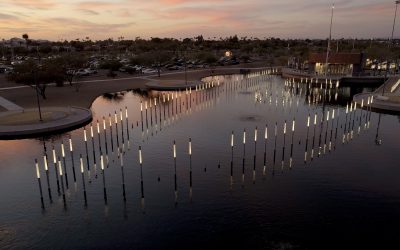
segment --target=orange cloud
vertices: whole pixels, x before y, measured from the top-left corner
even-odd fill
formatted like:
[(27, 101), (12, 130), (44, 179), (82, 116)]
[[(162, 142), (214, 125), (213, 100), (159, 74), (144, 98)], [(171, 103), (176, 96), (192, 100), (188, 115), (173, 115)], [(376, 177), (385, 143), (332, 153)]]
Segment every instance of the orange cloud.
[(49, 9), (55, 7), (56, 5), (55, 1), (47, 0), (5, 0), (5, 4), (6, 3), (20, 7), (38, 9)]
[(109, 9), (109, 8), (117, 6), (118, 4), (111, 2), (92, 1), (83, 1), (85, 2), (80, 2), (76, 5), (78, 9), (86, 9), (90, 10), (97, 9)]

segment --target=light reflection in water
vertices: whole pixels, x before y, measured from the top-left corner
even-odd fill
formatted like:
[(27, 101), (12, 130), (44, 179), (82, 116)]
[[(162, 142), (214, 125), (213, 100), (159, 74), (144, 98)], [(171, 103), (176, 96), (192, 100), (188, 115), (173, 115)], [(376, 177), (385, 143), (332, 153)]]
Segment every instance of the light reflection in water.
[[(288, 207), (294, 201), (301, 202), (289, 192), (297, 193), (301, 199), (307, 199), (309, 185), (324, 189), (328, 180), (339, 187), (352, 184), (354, 179), (366, 184), (352, 169), (364, 164), (366, 171), (375, 172), (373, 168), (367, 166), (355, 149), (362, 149), (365, 156), (379, 155), (375, 147), (375, 131), (379, 132), (378, 140), (385, 138), (381, 148), (390, 152), (392, 146), (400, 139), (398, 134), (387, 135), (388, 127), (399, 128), (398, 119), (391, 116), (376, 114), (366, 107), (361, 108), (368, 100), (356, 105), (350, 101), (352, 91), (347, 87), (307, 80), (300, 81), (267, 75), (231, 75), (206, 79), (207, 83), (190, 90), (167, 92), (152, 91), (148, 93), (130, 91), (113, 94), (118, 100), (100, 97), (93, 103), (94, 124), (65, 134), (38, 140), (7, 141), (1, 144), (15, 152), (27, 152), (14, 166), (32, 166), (27, 170), (32, 170), (33, 159), (38, 158), (41, 177), (49, 176), (49, 182), (42, 181), (43, 190), (49, 190), (43, 195), (45, 214), (35, 218), (19, 205), (14, 205), (17, 211), (4, 220), (9, 223), (22, 212), (33, 221), (45, 220), (55, 223), (55, 231), (64, 227), (66, 214), (81, 230), (87, 224), (81, 221), (86, 210), (90, 219), (100, 214), (115, 222), (118, 218), (138, 220), (137, 208), (152, 219), (159, 213), (165, 216), (171, 203), (182, 215), (172, 217), (177, 220), (190, 217), (182, 209), (190, 202), (192, 211), (211, 210), (222, 202), (226, 208), (235, 207), (242, 198), (250, 204), (264, 204), (260, 209), (253, 208), (258, 216), (266, 216), (267, 212), (274, 213)], [(19, 175), (24, 176), (18, 188), (33, 208), (40, 207), (40, 196), (36, 181), (31, 189), (33, 171), (18, 171)], [(69, 173), (78, 165), (82, 177), (74, 187), (66, 185), (65, 177), (71, 182), (76, 180)], [(97, 171), (96, 161), (100, 163), (99, 178), (91, 178), (90, 171)], [(300, 206), (306, 210), (319, 208), (310, 202)], [(388, 167), (395, 164), (393, 159), (380, 158)], [(13, 163), (10, 156), (2, 155), (3, 160)], [(44, 164), (54, 159), (54, 169)], [(353, 162), (346, 170), (342, 165), (347, 161)], [(175, 152), (171, 153), (171, 144), (174, 140)], [(291, 218), (290, 223), (296, 224), (301, 222)], [(12, 204), (12, 199), (4, 196), (5, 200)], [(280, 204), (278, 208), (267, 204)], [(68, 145), (74, 145), (68, 153)], [(371, 156), (368, 161), (376, 162)], [(96, 224), (106, 225), (96, 220)], [(35, 235), (31, 227), (29, 233)], [(2, 166), (3, 171), (10, 169)]]

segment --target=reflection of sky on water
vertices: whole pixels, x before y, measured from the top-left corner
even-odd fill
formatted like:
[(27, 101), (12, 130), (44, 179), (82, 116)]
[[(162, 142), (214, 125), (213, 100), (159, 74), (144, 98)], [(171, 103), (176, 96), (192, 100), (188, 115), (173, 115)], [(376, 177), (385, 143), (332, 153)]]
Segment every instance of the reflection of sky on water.
[[(0, 141), (2, 151), (0, 169), (0, 192), (3, 201), (0, 205), (1, 232), (5, 245), (21, 247), (34, 245), (43, 247), (112, 246), (111, 241), (118, 242), (121, 247), (133, 244), (145, 247), (172, 246), (176, 241), (183, 246), (196, 243), (199, 247), (209, 244), (247, 245), (257, 247), (283, 242), (303, 246), (312, 246), (315, 238), (326, 241), (333, 240), (333, 235), (341, 234), (344, 240), (355, 240), (371, 236), (381, 239), (394, 234), (395, 222), (400, 220), (398, 174), (399, 120), (396, 116), (382, 114), (378, 133), (383, 145), (377, 146), (375, 140), (379, 115), (359, 108), (346, 118), (345, 106), (338, 106), (350, 101), (350, 91), (345, 88), (338, 90), (337, 102), (334, 98), (335, 88), (330, 99), (325, 105), (322, 100), (329, 100), (329, 96), (315, 97), (318, 103), (308, 103), (306, 85), (299, 84), (303, 90), (285, 87), (283, 80), (276, 77), (255, 77), (239, 83), (230, 75), (230, 79), (216, 87), (191, 93), (192, 101), (183, 91), (180, 98), (163, 103), (162, 93), (152, 93), (150, 97), (157, 98), (157, 120), (155, 114), (154, 98), (150, 110), (150, 100), (131, 91), (117, 98), (98, 97), (93, 104), (95, 152), (97, 159), (97, 180), (92, 174), (92, 183), (87, 183), (88, 177), (85, 171), (88, 207), (84, 209), (81, 174), (77, 174), (77, 184), (73, 185), (71, 165), (68, 148), (68, 139), (71, 134), (74, 147), (76, 173), (79, 173), (79, 154), (83, 154), (86, 169), (86, 156), (82, 128), (45, 141), (49, 158), (50, 178), (54, 203), (49, 203), (44, 171), (41, 172), (46, 211), (41, 211), (33, 162), (36, 157), (42, 165), (43, 144), (41, 140)], [(64, 211), (62, 198), (58, 197), (51, 154), (52, 143), (59, 155), (61, 139), (67, 148), (66, 159), (70, 187), (66, 194), (68, 210)], [(104, 206), (102, 177), (99, 164), (100, 156), (95, 120), (102, 122), (103, 115), (106, 119), (110, 165), (105, 171), (108, 205)], [(127, 201), (123, 203), (120, 162), (116, 155), (117, 148), (115, 134), (114, 111), (118, 114), (119, 143), (122, 148), (120, 109), (124, 115), (127, 106), (130, 141), (128, 150), (126, 120), (123, 118), (124, 140), (124, 171)], [(141, 193), (138, 154), (139, 145), (143, 148), (144, 210), (140, 204)], [(188, 141), (192, 138), (193, 196), (190, 203)], [(174, 166), (172, 146), (175, 139), (177, 150), (177, 177), (178, 197), (175, 205), (174, 184)], [(94, 172), (90, 125), (87, 125), (90, 171)], [(231, 155), (230, 138), (234, 130), (233, 184), (230, 178)], [(268, 124), (268, 137), (266, 147), (266, 172), (263, 176), (264, 133)], [(312, 119), (308, 138), (307, 163), (304, 164), (308, 113)], [(257, 126), (257, 147), (255, 179), (253, 179), (254, 135)], [(243, 129), (247, 129), (244, 180), (242, 176), (243, 165)], [(141, 130), (140, 100), (142, 101), (144, 120), (146, 100), (148, 122), (144, 121), (144, 131)], [(314, 158), (310, 159), (314, 130), (313, 117), (316, 113), (318, 117), (315, 133)], [(293, 137), (292, 168), (289, 167), (293, 118), (296, 124)], [(109, 119), (109, 113), (112, 119), (114, 154), (111, 153)], [(274, 137), (274, 126), (277, 124), (276, 163), (273, 167)], [(337, 116), (327, 124), (325, 118), (328, 111), (332, 114), (334, 108)], [(342, 143), (343, 134), (351, 139), (349, 127), (353, 129), (353, 139)], [(102, 150), (105, 155), (104, 132), (101, 125)], [(283, 127), (286, 119), (287, 129), (284, 146)], [(330, 142), (332, 146), (330, 153), (327, 145), (323, 154), (323, 146)], [(379, 233), (373, 230), (374, 226), (382, 227)], [(359, 136), (358, 131), (360, 114), (362, 118)], [(313, 93), (329, 93), (315, 89)], [(283, 151), (285, 155), (283, 165), (281, 161)], [(321, 127), (320, 118), (325, 115)], [(355, 117), (354, 126), (350, 117)], [(319, 144), (322, 153), (318, 156)], [(164, 121), (164, 111), (168, 118)], [(203, 236), (200, 242), (198, 234)], [(191, 104), (191, 109), (185, 110)]]

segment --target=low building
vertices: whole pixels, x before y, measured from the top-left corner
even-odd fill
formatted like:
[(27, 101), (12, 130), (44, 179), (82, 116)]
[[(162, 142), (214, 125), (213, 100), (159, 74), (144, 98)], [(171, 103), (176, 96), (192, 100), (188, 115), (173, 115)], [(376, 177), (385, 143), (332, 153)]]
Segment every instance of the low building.
[(361, 74), (363, 69), (363, 53), (330, 53), (328, 59), (328, 64), (326, 68), (326, 53), (311, 53), (308, 60), (309, 64), (309, 73), (317, 75), (325, 75), (326, 72), (328, 76), (329, 75), (352, 76)]

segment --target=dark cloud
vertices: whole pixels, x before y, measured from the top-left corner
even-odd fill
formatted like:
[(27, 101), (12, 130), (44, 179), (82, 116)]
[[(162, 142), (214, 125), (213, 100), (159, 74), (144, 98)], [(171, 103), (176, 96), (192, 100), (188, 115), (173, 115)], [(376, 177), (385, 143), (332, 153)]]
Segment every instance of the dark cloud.
[(95, 10), (83, 9), (77, 9), (77, 11), (81, 12), (88, 15), (99, 15), (99, 12), (93, 11)]
[(17, 20), (18, 18), (17, 16), (6, 14), (0, 13), (0, 20)]

